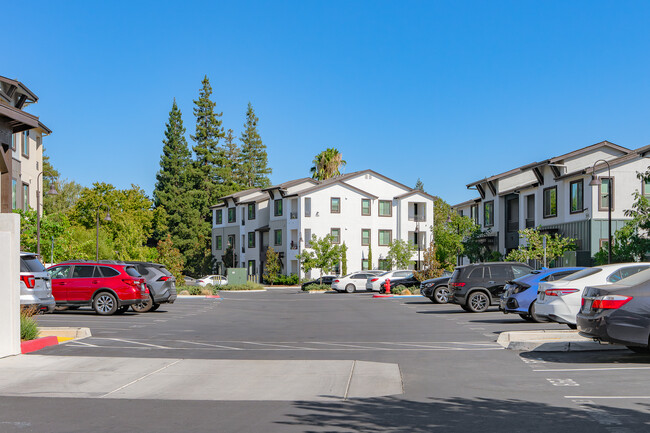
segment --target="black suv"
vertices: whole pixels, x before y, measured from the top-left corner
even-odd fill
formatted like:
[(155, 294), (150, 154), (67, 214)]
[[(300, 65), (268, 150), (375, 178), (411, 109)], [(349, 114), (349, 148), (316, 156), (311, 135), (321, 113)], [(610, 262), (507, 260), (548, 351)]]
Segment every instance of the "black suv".
[(491, 262), (487, 263), (479, 263), (456, 267), (449, 281), (449, 301), (458, 304), (465, 310), (469, 312), (485, 312), (490, 305), (498, 303), (506, 282), (530, 273), (533, 269), (526, 264), (514, 262)]

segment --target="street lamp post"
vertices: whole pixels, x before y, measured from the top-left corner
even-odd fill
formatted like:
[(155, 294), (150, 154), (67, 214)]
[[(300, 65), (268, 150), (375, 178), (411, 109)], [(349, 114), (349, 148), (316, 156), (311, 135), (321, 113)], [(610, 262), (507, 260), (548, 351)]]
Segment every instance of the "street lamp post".
[(417, 270), (420, 271), (421, 269), (421, 264), (420, 260), (421, 256), (420, 251), (421, 250), (420, 243), (420, 238), (419, 234), (420, 232), (419, 227), (419, 223), (420, 222), (416, 223), (416, 228), (415, 232), (417, 244), (418, 251)]
[(611, 171), (610, 164), (605, 160), (601, 159), (594, 162), (592, 169), (592, 177), (589, 186), (599, 186), (598, 197), (600, 197), (600, 185), (602, 185), (602, 179), (595, 175), (595, 168), (597, 163), (602, 161), (607, 165), (608, 171), (608, 187), (607, 191), (608, 195), (608, 264), (611, 264), (612, 250), (612, 218), (611, 214), (612, 202), (612, 188)]
[[(40, 215), (41, 211), (40, 196), (41, 194), (39, 180), (43, 174), (41, 171), (37, 177), (37, 204), (36, 208), (37, 214), (37, 255), (41, 256), (40, 255)], [(56, 195), (58, 194), (55, 188), (53, 183), (51, 183), (50, 188), (46, 195)]]
[(108, 222), (112, 221), (109, 213), (110, 209), (108, 205), (104, 204), (97, 208), (96, 213), (96, 261), (98, 261), (99, 251), (98, 245), (99, 239), (99, 212), (101, 208), (106, 207), (107, 209), (107, 213), (105, 219), (104, 217), (104, 221)]

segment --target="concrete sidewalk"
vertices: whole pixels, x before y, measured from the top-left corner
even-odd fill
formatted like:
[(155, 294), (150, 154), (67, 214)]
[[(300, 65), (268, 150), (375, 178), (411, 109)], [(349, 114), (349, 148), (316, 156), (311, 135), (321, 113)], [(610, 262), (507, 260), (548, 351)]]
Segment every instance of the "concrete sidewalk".
[(320, 401), (334, 399), (367, 398), (403, 394), (400, 370), (397, 364), (347, 360), (340, 361), (310, 360), (212, 360), (153, 358), (64, 357), (38, 355), (22, 355), (0, 359), (0, 395), (7, 396), (182, 400)]

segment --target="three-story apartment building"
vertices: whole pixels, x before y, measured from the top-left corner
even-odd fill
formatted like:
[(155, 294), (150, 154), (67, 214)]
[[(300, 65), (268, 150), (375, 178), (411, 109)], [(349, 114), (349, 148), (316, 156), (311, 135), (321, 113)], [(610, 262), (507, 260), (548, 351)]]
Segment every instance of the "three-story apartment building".
[[(633, 150), (605, 141), (563, 155), (516, 168), (500, 174), (472, 182), (466, 188), (478, 191), (479, 197), (453, 206), (459, 213), (473, 218), (483, 230), (490, 231), (483, 240), (491, 249), (505, 255), (510, 251), (519, 247), (520, 239), (518, 231), (525, 228), (541, 226), (542, 231), (549, 234), (556, 233), (576, 239), (575, 261), (577, 265), (590, 266), (594, 255), (608, 239), (608, 186), (612, 185), (612, 234), (630, 219), (623, 213), (632, 207), (635, 192), (641, 191), (650, 197), (650, 184), (641, 182), (637, 177), (637, 173), (647, 170), (650, 163), (650, 146)], [(601, 179), (601, 185), (589, 186), (593, 175)]]
[(24, 111), (28, 104), (37, 102), (38, 97), (21, 82), (0, 76), (0, 212), (9, 213), (16, 209), (26, 209), (30, 207), (36, 209), (37, 205), (37, 193), (42, 200), (42, 164), (43, 156), (42, 137), (52, 133), (38, 118)]
[[(212, 252), (223, 273), (228, 246), (232, 246), (236, 256), (231, 260), (237, 267), (247, 267), (249, 275), (262, 275), (264, 268), (267, 248), (271, 247), (279, 254), (283, 273), (310, 277), (302, 273), (297, 255), (308, 246), (313, 234), (321, 238), (329, 233), (335, 243), (347, 245), (348, 270), (382, 269), (389, 267), (386, 258), (390, 242), (394, 239), (407, 240), (424, 250), (433, 220), (433, 197), (423, 192), (408, 187), (371, 170), (364, 170), (321, 181), (308, 178), (299, 179), (262, 189), (252, 189), (223, 197), (220, 204), (213, 206), (213, 233)], [(372, 247), (373, 264), (368, 262), (368, 253)], [(416, 267), (418, 258), (416, 252), (412, 258)]]

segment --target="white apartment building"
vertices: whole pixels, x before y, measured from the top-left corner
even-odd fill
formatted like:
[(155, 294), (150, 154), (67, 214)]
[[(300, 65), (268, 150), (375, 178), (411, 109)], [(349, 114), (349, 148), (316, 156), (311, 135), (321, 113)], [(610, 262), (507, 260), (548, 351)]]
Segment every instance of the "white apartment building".
[[(556, 157), (522, 166), (500, 174), (472, 182), (466, 188), (478, 191), (479, 197), (456, 205), (453, 208), (463, 215), (472, 217), (482, 228), (491, 232), (483, 238), (488, 247), (504, 255), (520, 245), (518, 230), (541, 226), (542, 231), (549, 234), (556, 233), (576, 239), (577, 249), (575, 256), (575, 265), (590, 266), (594, 255), (608, 239), (608, 184), (612, 184), (612, 235), (630, 219), (624, 215), (625, 209), (631, 209), (635, 192), (639, 191), (650, 197), (650, 184), (641, 182), (637, 177), (637, 172), (644, 172), (650, 165), (650, 145), (633, 150), (604, 141)], [(593, 174), (603, 180), (600, 186), (589, 186)]]
[[(297, 255), (308, 247), (313, 234), (321, 238), (328, 234), (332, 235), (335, 243), (347, 245), (347, 267), (349, 271), (387, 268), (388, 244), (394, 239), (408, 240), (423, 250), (427, 245), (433, 220), (433, 196), (406, 186), (371, 170), (364, 170), (321, 181), (308, 178), (299, 179), (262, 189), (250, 189), (221, 198), (221, 203), (211, 207), (213, 214), (212, 253), (219, 265), (218, 272), (223, 272), (225, 255), (228, 245), (233, 246), (235, 254), (235, 266), (247, 268), (249, 275), (262, 275), (264, 268), (267, 247), (271, 247), (279, 254), (283, 275), (296, 274), (302, 278), (312, 276), (301, 271)], [(372, 248), (373, 264), (368, 261), (368, 248)], [(413, 254), (414, 267), (418, 262), (418, 253)], [(340, 264), (334, 271), (340, 273)]]
[(52, 132), (38, 118), (24, 111), (29, 104), (37, 102), (38, 97), (21, 82), (0, 76), (0, 212), (5, 213), (11, 212), (16, 209), (26, 209), (30, 207), (36, 210), (37, 204), (37, 193), (42, 200), (42, 168), (43, 155), (42, 138)]

